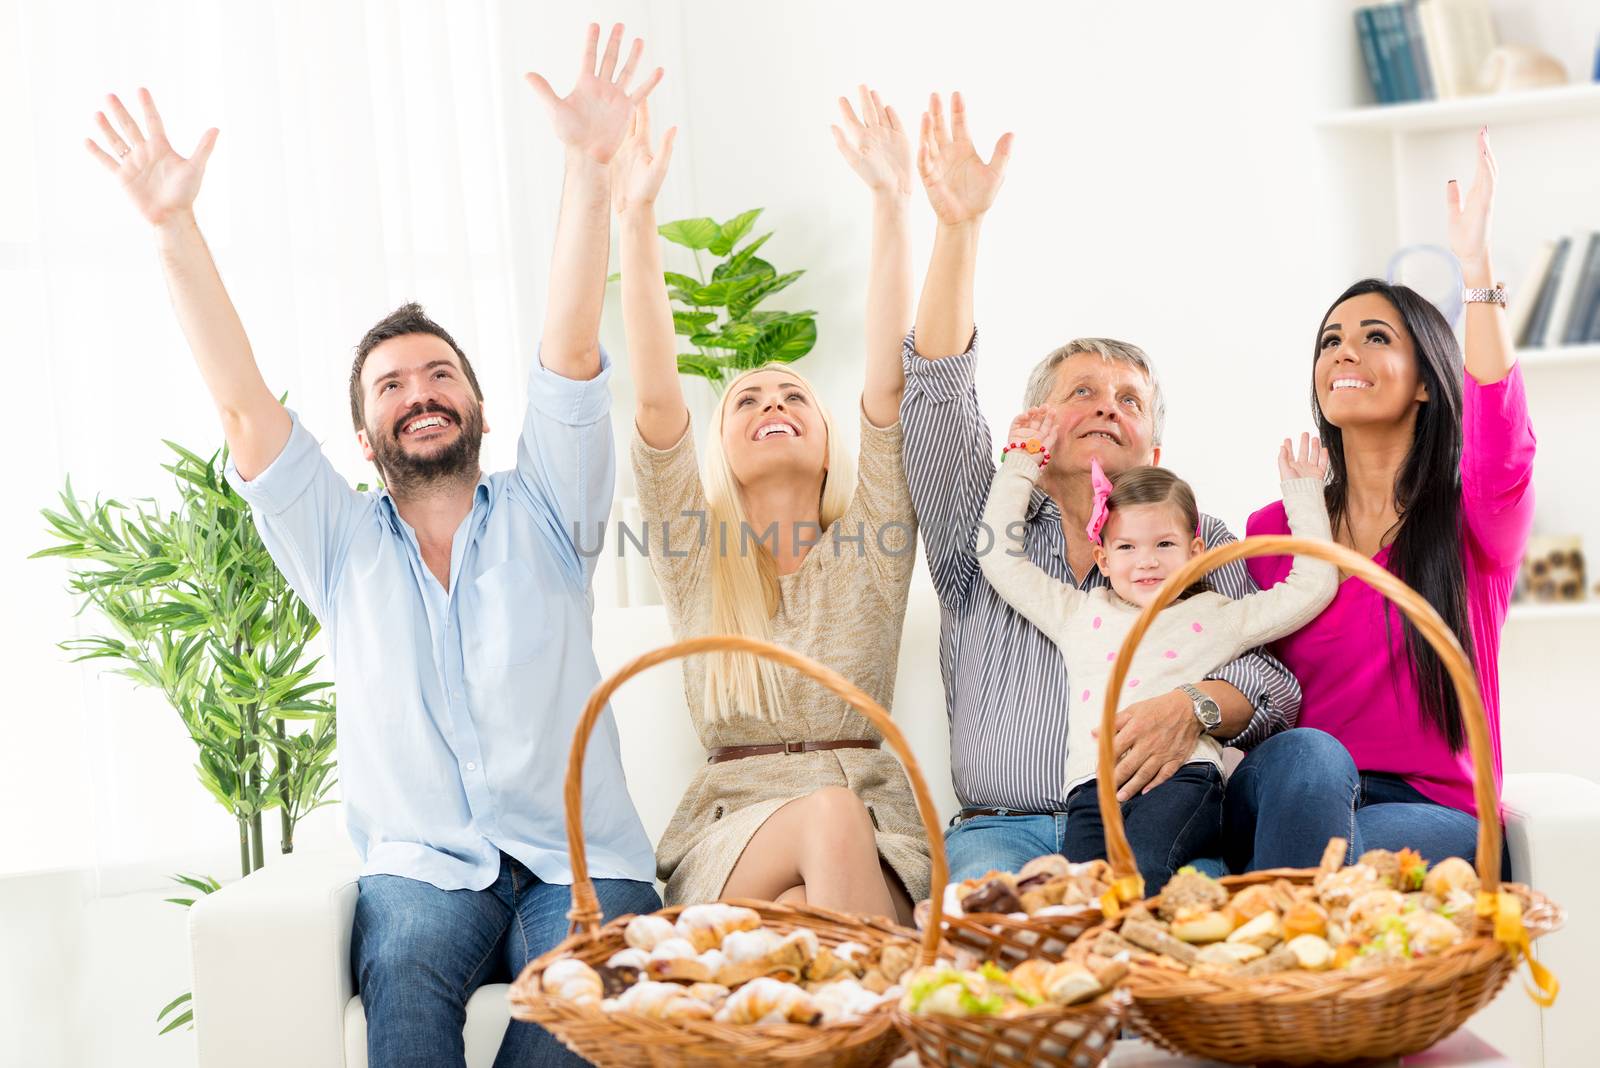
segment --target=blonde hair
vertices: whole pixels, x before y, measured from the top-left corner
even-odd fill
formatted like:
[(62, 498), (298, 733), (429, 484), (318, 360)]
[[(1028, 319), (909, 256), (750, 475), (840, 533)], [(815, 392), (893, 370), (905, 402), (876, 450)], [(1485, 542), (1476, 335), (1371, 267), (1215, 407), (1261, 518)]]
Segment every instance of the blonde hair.
[[(710, 514), (707, 536), (710, 541), (711, 598), (710, 631), (714, 634), (730, 634), (772, 640), (771, 622), (780, 607), (781, 595), (776, 562), (757, 531), (746, 552), (747, 519), (742, 493), (722, 445), (727, 401), (740, 381), (762, 371), (781, 370), (806, 388), (826, 429), (826, 462), (819, 504), (819, 525), (824, 532), (846, 512), (855, 488), (855, 469), (842, 445), (830, 414), (808, 381), (786, 364), (770, 363), (746, 371), (727, 384), (708, 433), (702, 475)], [(745, 654), (708, 654), (705, 702), (708, 718), (727, 723), (740, 715), (776, 722), (786, 710), (779, 664)]]

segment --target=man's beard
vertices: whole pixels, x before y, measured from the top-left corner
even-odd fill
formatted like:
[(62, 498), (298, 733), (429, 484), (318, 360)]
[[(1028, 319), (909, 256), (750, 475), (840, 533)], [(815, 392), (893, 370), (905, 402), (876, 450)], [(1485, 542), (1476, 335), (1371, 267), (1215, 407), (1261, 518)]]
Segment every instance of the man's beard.
[[(465, 418), (454, 410), (435, 401), (414, 408), (394, 423), (389, 431), (375, 435), (369, 427), (369, 440), (374, 452), (376, 466), (392, 493), (408, 493), (456, 482), (475, 481), (478, 476), (483, 422), (480, 408), (474, 405)], [(401, 427), (431, 412), (448, 418), (458, 427), (458, 434), (451, 443), (426, 455), (417, 455), (407, 449), (400, 440)]]

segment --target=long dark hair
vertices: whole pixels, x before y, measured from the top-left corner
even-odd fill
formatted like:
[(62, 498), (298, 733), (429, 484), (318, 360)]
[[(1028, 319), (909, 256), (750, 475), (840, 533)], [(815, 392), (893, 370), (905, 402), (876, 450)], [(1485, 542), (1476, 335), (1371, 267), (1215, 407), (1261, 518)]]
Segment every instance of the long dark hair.
[[(1352, 285), (1332, 303), (1319, 324), (1314, 360), (1320, 358), (1322, 331), (1336, 306), (1364, 294), (1380, 294), (1396, 308), (1414, 343), (1417, 368), (1428, 398), (1419, 408), (1411, 444), (1394, 484), (1394, 502), (1398, 520), (1390, 550), (1389, 570), (1419, 592), (1450, 627), (1471, 660), (1472, 654), (1463, 559), (1461, 487), (1463, 356), (1449, 323), (1431, 303), (1408, 287), (1367, 278)], [(1460, 752), (1466, 741), (1459, 702), (1443, 662), (1409, 619), (1402, 616), (1406, 649), (1421, 704), (1420, 715), (1444, 736), (1453, 752)], [(1347, 471), (1341, 431), (1322, 412), (1313, 380), (1312, 409), (1330, 460), (1331, 478), (1326, 490), (1326, 501), (1335, 532), (1347, 516)]]

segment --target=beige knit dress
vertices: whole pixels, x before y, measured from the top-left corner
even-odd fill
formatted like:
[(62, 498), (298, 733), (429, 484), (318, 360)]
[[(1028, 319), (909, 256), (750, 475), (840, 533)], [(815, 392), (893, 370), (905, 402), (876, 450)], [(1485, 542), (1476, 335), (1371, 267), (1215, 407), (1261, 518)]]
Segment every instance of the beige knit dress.
[[(915, 554), (914, 516), (901, 461), (901, 427), (876, 428), (862, 417), (858, 485), (846, 513), (818, 537), (797, 571), (780, 577), (781, 604), (772, 622), (772, 640), (838, 671), (887, 709), (891, 705), (907, 595)], [(865, 803), (874, 822), (879, 852), (915, 901), (929, 892), (929, 849), (904, 769), (889, 750), (856, 748), (750, 757), (702, 767), (689, 786), (657, 848), (657, 875), (665, 882), (668, 905), (716, 900), (747, 844), (770, 815), (786, 803), (828, 786), (847, 787)], [(691, 428), (668, 450), (651, 449), (635, 432), (631, 449), (642, 515), (648, 526), (649, 554), (675, 636), (681, 639), (710, 632), (711, 554), (718, 546), (702, 484)], [(745, 716), (726, 723), (708, 718), (705, 705), (705, 657), (682, 660), (687, 707), (701, 744), (708, 748), (790, 742), (882, 738), (863, 717), (821, 686), (786, 669), (780, 671), (787, 707), (780, 722)], [(728, 532), (728, 549), (737, 552), (738, 532)]]

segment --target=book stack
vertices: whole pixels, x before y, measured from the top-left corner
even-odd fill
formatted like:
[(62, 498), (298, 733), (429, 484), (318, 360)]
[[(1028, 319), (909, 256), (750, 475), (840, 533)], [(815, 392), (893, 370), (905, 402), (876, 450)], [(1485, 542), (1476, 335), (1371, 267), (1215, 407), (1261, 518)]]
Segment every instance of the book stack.
[(1512, 305), (1510, 327), (1516, 344), (1525, 349), (1600, 342), (1600, 233), (1583, 231), (1544, 242), (1534, 257), (1531, 268)]
[(1359, 7), (1354, 17), (1369, 80), (1379, 104), (1404, 103), (1475, 95), (1487, 91), (1481, 81), (1486, 59), (1498, 44), (1487, 0), (1408, 0), (1401, 2)]

